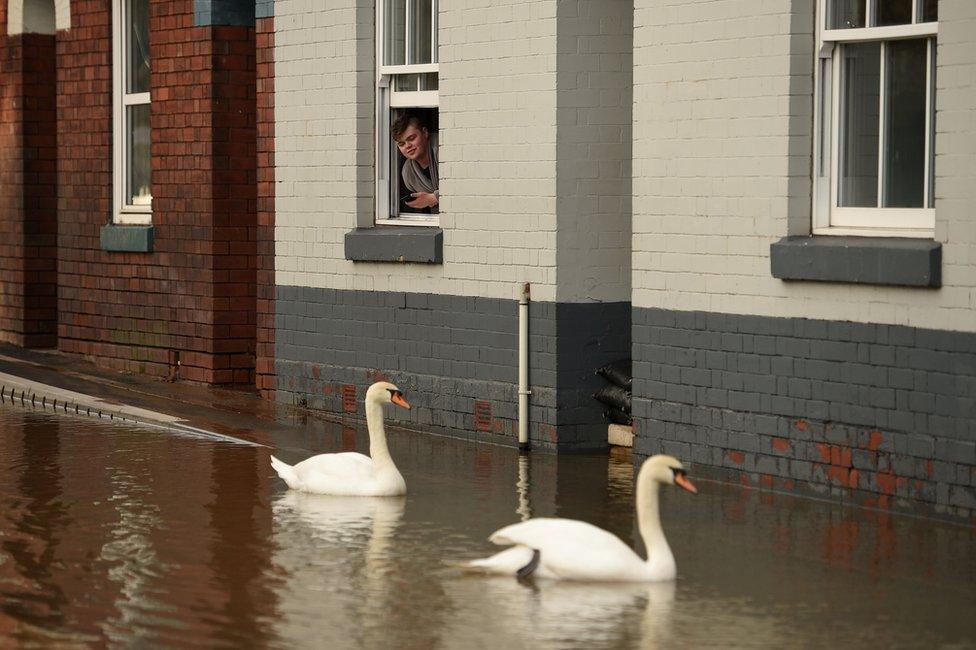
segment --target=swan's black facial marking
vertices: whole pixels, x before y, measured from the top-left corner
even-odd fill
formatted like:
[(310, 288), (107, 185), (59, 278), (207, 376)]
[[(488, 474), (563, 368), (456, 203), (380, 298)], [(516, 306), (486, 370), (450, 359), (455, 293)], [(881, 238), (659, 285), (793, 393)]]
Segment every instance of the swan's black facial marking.
[(391, 398), (398, 397), (402, 398), (403, 396), (402, 392), (399, 390), (391, 389), (387, 389), (390, 394)]
[(682, 468), (669, 467), (673, 473), (674, 476), (676, 477), (680, 476), (683, 477), (687, 475), (687, 471)]
[(533, 549), (533, 555), (531, 560), (524, 566), (519, 569), (516, 573), (518, 580), (524, 580), (531, 576), (538, 567), (540, 563), (541, 555), (540, 551), (536, 549)]

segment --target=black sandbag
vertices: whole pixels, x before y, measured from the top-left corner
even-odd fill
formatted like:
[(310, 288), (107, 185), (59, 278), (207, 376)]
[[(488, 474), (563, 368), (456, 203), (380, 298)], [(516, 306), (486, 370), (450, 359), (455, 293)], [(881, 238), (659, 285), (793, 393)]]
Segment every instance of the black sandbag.
[(596, 374), (602, 377), (613, 384), (630, 391), (632, 387), (632, 363), (630, 359), (622, 359), (606, 365), (596, 370)]
[(611, 407), (611, 408), (604, 412), (604, 417), (610, 422), (614, 424), (624, 425), (628, 426), (632, 425), (633, 420), (631, 415), (619, 409)]
[(631, 413), (631, 393), (618, 386), (609, 385), (597, 390), (592, 396), (603, 403), (621, 410), (627, 413)]

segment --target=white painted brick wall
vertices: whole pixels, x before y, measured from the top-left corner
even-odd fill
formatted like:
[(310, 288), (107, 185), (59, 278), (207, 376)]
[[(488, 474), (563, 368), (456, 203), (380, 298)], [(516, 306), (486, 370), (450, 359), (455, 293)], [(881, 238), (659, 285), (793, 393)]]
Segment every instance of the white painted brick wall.
[(361, 220), (370, 220), (373, 209), (374, 4), (366, 0), (333, 0), (326, 4), (304, 0), (276, 0), (276, 280), (277, 284), (342, 289), (412, 291), (505, 298), (515, 298), (521, 282), (532, 282), (534, 299), (551, 300), (555, 298), (556, 0), (475, 0), (443, 2), (440, 15), (440, 167), (442, 202), (440, 219), (444, 232), (444, 265), (354, 264), (344, 259), (343, 236)]
[(758, 2), (754, 0), (636, 0), (634, 52), (634, 177), (633, 300), (635, 306), (888, 323), (964, 331), (976, 330), (976, 149), (976, 4), (970, 0), (941, 0), (938, 65), (936, 192), (936, 238), (943, 243), (943, 289), (935, 290), (781, 281), (770, 276), (769, 243), (809, 227), (812, 112), (813, 1)]
[[(371, 220), (373, 207), (373, 1), (349, 0), (330, 2), (327, 9), (307, 0), (279, 0), (276, 4), (276, 259), (278, 284), (328, 288), (414, 291), (505, 298), (516, 298), (522, 282), (532, 282), (534, 300), (556, 300), (568, 301), (629, 300), (630, 291), (631, 1), (627, 0), (470, 0), (441, 2), (439, 37), (441, 225), (444, 229), (444, 265), (353, 264), (344, 259), (343, 240), (346, 231)], [(561, 21), (562, 49), (557, 52), (557, 19)]]

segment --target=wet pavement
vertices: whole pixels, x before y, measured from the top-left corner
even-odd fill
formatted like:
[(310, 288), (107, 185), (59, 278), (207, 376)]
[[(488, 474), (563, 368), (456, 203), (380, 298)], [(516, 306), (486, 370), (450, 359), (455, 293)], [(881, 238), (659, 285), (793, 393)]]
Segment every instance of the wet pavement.
[(698, 496), (666, 488), (662, 494), (662, 522), (678, 564), (678, 581), (660, 585), (593, 585), (529, 582), (464, 575), (453, 564), (494, 551), (485, 538), (495, 529), (529, 515), (584, 518), (639, 546), (633, 511), (633, 472), (629, 454), (519, 457), (514, 450), (405, 431), (388, 430), (391, 451), (408, 484), (407, 497), (376, 499), (290, 494), (268, 465), (270, 452), (291, 463), (314, 453), (368, 448), (366, 431), (265, 403), (248, 394), (167, 384), (102, 373), (66, 362), (59, 368), (36, 366), (39, 381), (61, 372), (62, 382), (192, 416), (195, 424), (267, 446), (244, 445), (15, 405), (0, 404), (0, 647), (176, 647), (471, 648), (809, 647), (832, 645), (880, 647), (976, 647), (976, 531), (972, 528), (701, 481)]

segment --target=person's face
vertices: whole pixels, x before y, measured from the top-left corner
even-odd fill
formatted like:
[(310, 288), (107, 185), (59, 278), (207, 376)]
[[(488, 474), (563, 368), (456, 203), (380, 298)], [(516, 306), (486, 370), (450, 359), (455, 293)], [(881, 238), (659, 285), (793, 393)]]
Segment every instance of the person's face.
[(396, 143), (401, 154), (407, 158), (413, 160), (418, 160), (426, 153), (428, 146), (429, 134), (427, 128), (418, 128), (415, 124), (410, 124), (404, 132), (396, 139)]

